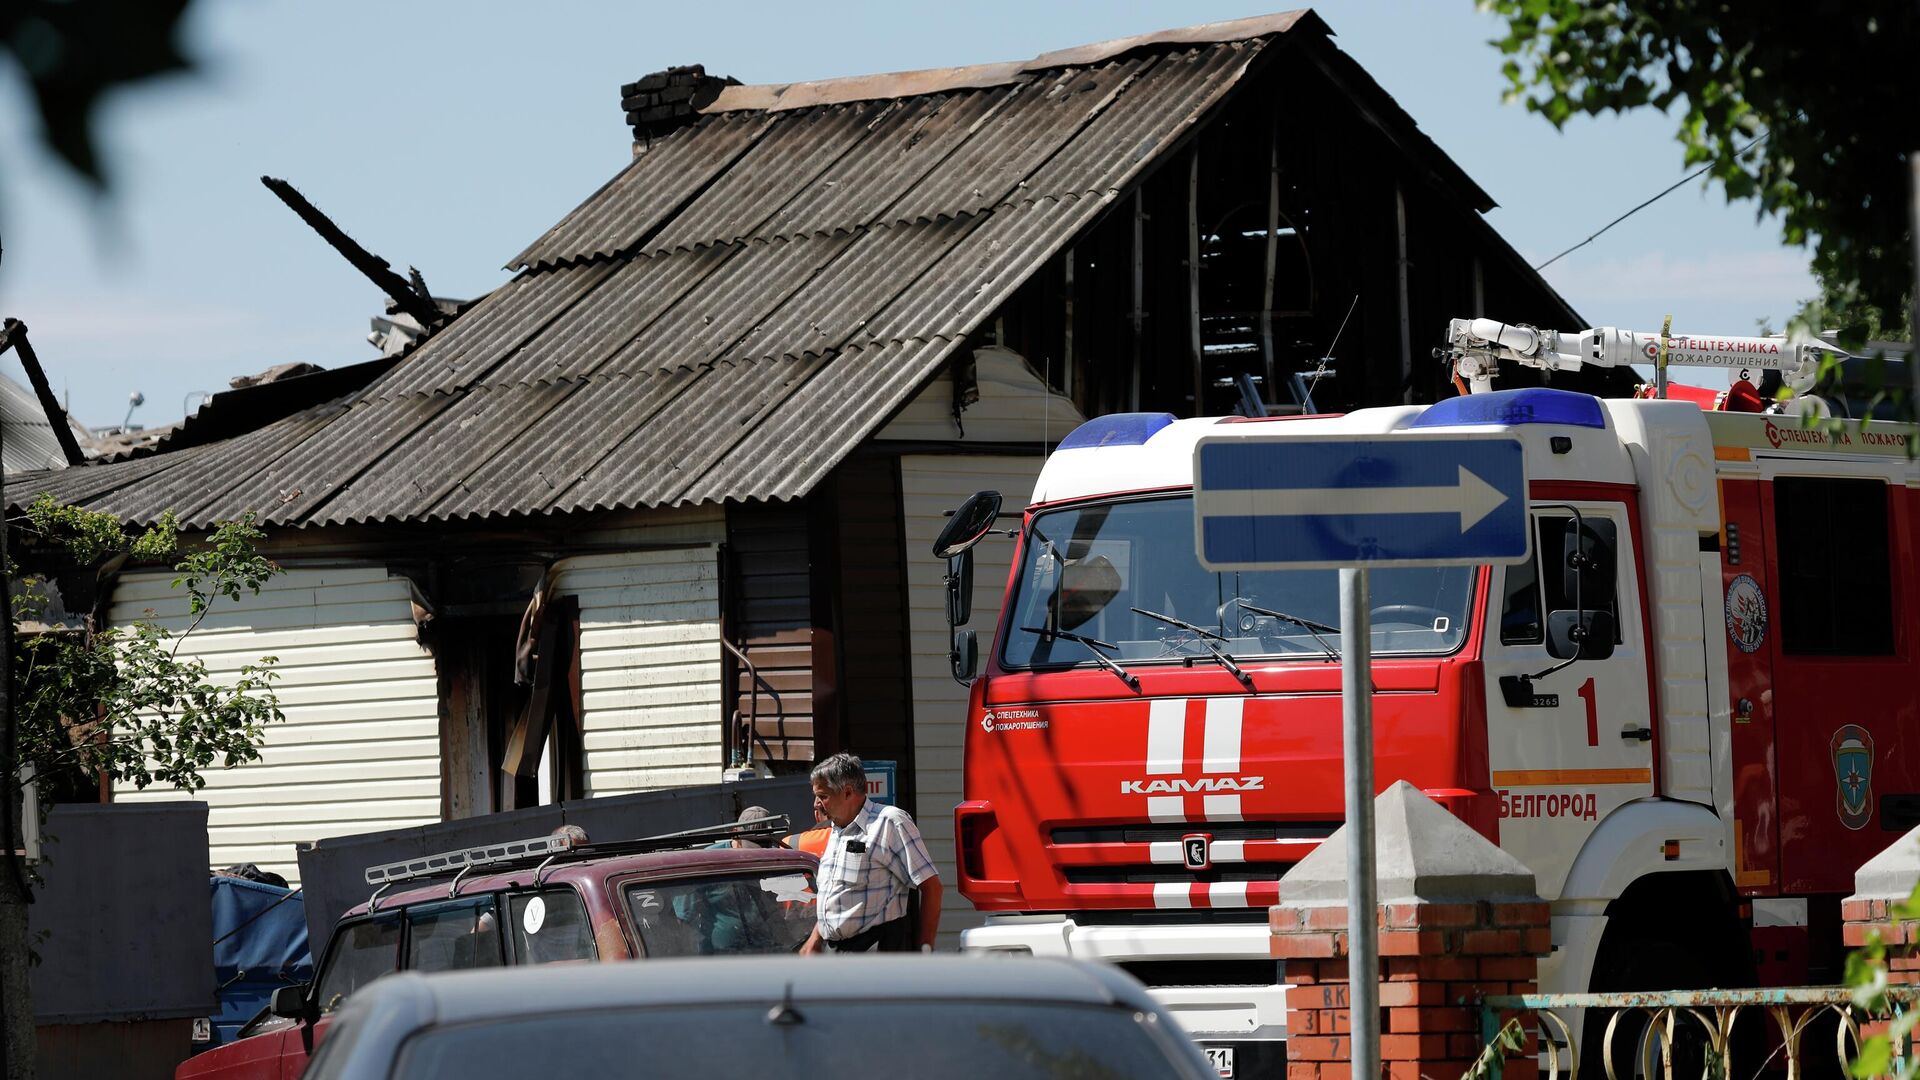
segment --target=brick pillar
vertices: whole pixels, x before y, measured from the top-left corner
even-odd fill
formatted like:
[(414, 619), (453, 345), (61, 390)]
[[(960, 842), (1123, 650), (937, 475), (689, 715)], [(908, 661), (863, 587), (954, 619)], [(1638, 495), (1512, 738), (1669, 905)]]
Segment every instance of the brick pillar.
[[(1547, 904), (1537, 896), (1531, 871), (1409, 784), (1400, 781), (1376, 798), (1377, 925), (1380, 957), (1381, 1061), (1388, 1080), (1457, 1080), (1484, 1046), (1477, 1005), (1487, 995), (1536, 992), (1537, 960), (1551, 951)], [(1281, 879), (1281, 903), (1270, 910), (1274, 956), (1286, 962), (1289, 1080), (1352, 1080), (1347, 949), (1346, 833), (1343, 827)], [(1509, 1080), (1533, 1080), (1536, 1074), (1534, 1035), (1529, 1029), (1526, 1053), (1508, 1062), (1502, 1075)]]
[[(1911, 947), (1920, 939), (1920, 927), (1896, 923), (1891, 912), (1894, 905), (1907, 899), (1915, 883), (1920, 881), (1920, 828), (1915, 828), (1858, 869), (1855, 879), (1856, 892), (1842, 901), (1843, 943), (1850, 949), (1864, 945), (1873, 933), (1887, 948), (1888, 982), (1895, 985), (1920, 985), (1920, 958)], [(1886, 1022), (1863, 1023), (1863, 1036), (1887, 1033)]]

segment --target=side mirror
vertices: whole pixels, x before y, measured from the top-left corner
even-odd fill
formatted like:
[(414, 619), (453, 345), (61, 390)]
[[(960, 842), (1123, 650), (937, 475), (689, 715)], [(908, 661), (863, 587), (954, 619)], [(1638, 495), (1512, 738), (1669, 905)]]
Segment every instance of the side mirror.
[(933, 553), (937, 558), (951, 559), (978, 543), (995, 524), (1001, 505), (1001, 495), (994, 491), (981, 491), (967, 497), (953, 513), (934, 542)]
[(973, 578), (973, 558), (970, 550), (964, 549), (949, 559), (949, 568), (944, 580), (946, 589), (946, 615), (950, 628), (963, 625), (970, 619)]
[(273, 1016), (284, 1018), (302, 1020), (311, 1022), (314, 1018), (312, 1009), (309, 1002), (310, 985), (305, 983), (277, 988), (271, 996), (269, 1010)]
[(970, 683), (975, 673), (978, 660), (978, 650), (976, 634), (971, 630), (959, 630), (953, 636), (949, 660), (953, 676), (956, 681), (964, 685)]
[(1579, 605), (1588, 610), (1613, 609), (1615, 596), (1615, 552), (1616, 533), (1614, 522), (1603, 519), (1592, 519), (1579, 524), (1569, 520), (1562, 544), (1562, 591), (1568, 599), (1578, 597)]
[(1547, 652), (1556, 659), (1604, 660), (1613, 655), (1615, 640), (1614, 620), (1611, 611), (1591, 609), (1580, 611), (1570, 610), (1555, 610), (1549, 614), (1547, 629)]

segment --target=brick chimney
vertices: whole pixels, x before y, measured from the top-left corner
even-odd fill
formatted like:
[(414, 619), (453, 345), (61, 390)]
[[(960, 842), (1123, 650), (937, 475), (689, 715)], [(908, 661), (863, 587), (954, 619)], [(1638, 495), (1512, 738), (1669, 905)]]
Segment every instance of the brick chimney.
[(621, 88), (622, 106), (633, 129), (636, 154), (649, 143), (697, 120), (700, 110), (714, 101), (725, 87), (740, 84), (737, 79), (708, 76), (702, 64), (671, 68), (650, 74)]

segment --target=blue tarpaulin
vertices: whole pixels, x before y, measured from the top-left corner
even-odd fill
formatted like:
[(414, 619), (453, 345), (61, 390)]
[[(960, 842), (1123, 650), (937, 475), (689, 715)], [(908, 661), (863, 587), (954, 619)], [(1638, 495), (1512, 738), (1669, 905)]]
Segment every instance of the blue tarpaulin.
[(214, 1016), (212, 1045), (221, 1045), (231, 1040), (239, 1028), (267, 1005), (274, 991), (283, 986), (310, 981), (313, 975), (303, 897), (286, 888), (225, 876), (211, 876), (212, 912), (215, 943), (213, 949), (219, 1012)]

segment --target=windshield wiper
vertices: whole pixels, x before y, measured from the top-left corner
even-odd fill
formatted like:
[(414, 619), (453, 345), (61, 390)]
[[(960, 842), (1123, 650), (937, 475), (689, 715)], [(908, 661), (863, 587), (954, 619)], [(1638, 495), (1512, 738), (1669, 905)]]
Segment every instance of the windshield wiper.
[(1085, 646), (1100, 666), (1110, 671), (1118, 677), (1131, 689), (1138, 691), (1140, 687), (1139, 680), (1107, 656), (1102, 649), (1117, 650), (1118, 646), (1109, 642), (1068, 632), (1036, 627), (1020, 627), (1023, 631), (1047, 638), (1057, 638), (1076, 642)]
[[(1305, 629), (1321, 647), (1327, 657), (1335, 662), (1344, 663), (1339, 650), (1331, 643), (1321, 636), (1321, 632), (1340, 633), (1338, 628), (1253, 604), (1237, 597), (1231, 602), (1255, 614), (1292, 623)], [(1377, 694), (1378, 690), (1369, 670), (1367, 674), (1369, 691)]]
[(1249, 691), (1255, 689), (1251, 677), (1235, 663), (1231, 656), (1215, 642), (1228, 640), (1219, 634), (1175, 617), (1132, 606), (1133, 612), (1168, 624), (1195, 634), (1199, 644), (1238, 680)]
[(1277, 610), (1252, 604), (1243, 599), (1237, 597), (1231, 602), (1256, 615), (1277, 619), (1299, 626), (1307, 632), (1321, 648), (1328, 658), (1336, 662), (1341, 659), (1338, 649), (1321, 635), (1324, 633), (1341, 633), (1338, 628), (1306, 619)]

